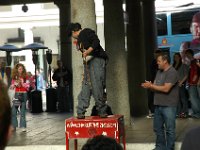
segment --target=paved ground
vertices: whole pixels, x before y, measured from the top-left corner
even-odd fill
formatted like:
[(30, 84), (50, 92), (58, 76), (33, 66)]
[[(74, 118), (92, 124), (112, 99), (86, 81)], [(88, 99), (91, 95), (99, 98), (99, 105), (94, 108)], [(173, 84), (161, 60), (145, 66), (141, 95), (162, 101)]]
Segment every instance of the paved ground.
[[(65, 119), (70, 117), (73, 115), (69, 113), (49, 113), (45, 112), (37, 114), (33, 114), (28, 112), (27, 115), (27, 132), (23, 133), (20, 129), (17, 129), (9, 143), (7, 150), (27, 150), (25, 149), (32, 150), (65, 150), (65, 136), (64, 132), (65, 130), (64, 123)], [(142, 149), (151, 150), (154, 146), (155, 137), (152, 128), (152, 119), (148, 119), (144, 117), (136, 118), (133, 119), (133, 125), (126, 128), (126, 134), (127, 150), (140, 150)], [(195, 126), (200, 125), (200, 119), (195, 119), (190, 118), (186, 119), (177, 119), (176, 140), (176, 149), (179, 150), (180, 148), (181, 142), (183, 138), (186, 131), (190, 128)], [(86, 141), (84, 140), (79, 140), (79, 147)], [(70, 144), (72, 148), (73, 144), (71, 139)]]

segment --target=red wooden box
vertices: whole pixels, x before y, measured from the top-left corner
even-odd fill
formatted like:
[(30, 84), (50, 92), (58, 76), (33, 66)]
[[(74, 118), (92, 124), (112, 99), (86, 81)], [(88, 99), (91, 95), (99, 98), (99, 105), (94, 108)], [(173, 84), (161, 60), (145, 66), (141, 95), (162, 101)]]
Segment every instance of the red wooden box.
[(65, 124), (66, 144), (66, 150), (69, 150), (69, 139), (74, 139), (74, 149), (77, 150), (77, 139), (80, 138), (91, 138), (97, 135), (103, 135), (114, 138), (116, 139), (119, 144), (120, 140), (120, 137), (122, 137), (122, 141), (124, 146), (124, 150), (126, 150), (125, 134), (124, 123), (124, 117), (121, 115), (111, 115), (106, 118), (101, 118), (98, 116), (89, 116), (84, 119), (78, 119), (74, 117), (72, 117), (68, 119), (65, 120)]

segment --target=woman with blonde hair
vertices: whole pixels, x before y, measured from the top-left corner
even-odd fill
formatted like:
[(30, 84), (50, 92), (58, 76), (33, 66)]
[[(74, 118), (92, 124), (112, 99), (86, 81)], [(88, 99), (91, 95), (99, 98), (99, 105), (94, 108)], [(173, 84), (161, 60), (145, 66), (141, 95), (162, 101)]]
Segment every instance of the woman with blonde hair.
[(13, 101), (12, 110), (12, 124), (15, 130), (16, 130), (16, 127), (18, 127), (18, 123), (17, 116), (18, 108), (20, 112), (20, 128), (22, 128), (22, 131), (25, 132), (26, 132), (26, 110), (27, 92), (28, 90), (30, 85), (29, 82), (25, 67), (23, 64), (19, 63), (15, 65), (12, 71), (12, 77), (11, 88), (15, 89), (15, 96)]

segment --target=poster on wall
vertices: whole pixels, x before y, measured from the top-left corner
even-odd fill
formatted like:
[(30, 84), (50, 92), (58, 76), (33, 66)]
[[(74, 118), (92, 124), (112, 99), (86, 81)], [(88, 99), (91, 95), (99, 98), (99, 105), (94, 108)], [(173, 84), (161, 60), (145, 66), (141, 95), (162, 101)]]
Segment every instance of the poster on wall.
[(185, 55), (185, 51), (188, 49), (192, 49), (194, 53), (194, 58), (199, 59), (200, 59), (200, 6), (196, 6), (194, 7), (180, 8), (176, 8), (172, 10), (162, 11), (156, 13), (157, 33), (157, 40), (158, 48), (162, 50), (163, 49), (169, 49), (171, 58), (173, 58), (174, 53), (180, 52), (181, 55), (184, 63), (188, 64), (189, 62)]

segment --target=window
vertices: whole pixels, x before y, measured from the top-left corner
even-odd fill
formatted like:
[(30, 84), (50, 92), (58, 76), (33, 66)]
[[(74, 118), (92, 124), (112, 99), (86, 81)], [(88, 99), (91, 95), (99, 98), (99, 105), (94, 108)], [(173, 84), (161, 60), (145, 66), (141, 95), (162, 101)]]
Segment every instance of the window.
[(167, 18), (166, 14), (157, 14), (156, 16), (157, 30), (157, 35), (159, 36), (163, 35), (167, 35)]
[(199, 11), (186, 11), (184, 12), (180, 12), (172, 13), (171, 17), (172, 19), (172, 34), (188, 34), (192, 33), (190, 31), (190, 26), (192, 19), (193, 15)]

